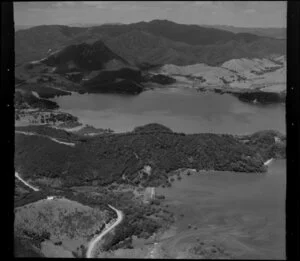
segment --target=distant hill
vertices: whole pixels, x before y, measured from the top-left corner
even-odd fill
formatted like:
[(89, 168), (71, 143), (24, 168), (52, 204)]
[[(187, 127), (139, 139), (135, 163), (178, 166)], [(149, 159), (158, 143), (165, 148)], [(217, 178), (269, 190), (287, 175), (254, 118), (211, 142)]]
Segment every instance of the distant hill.
[(157, 64), (167, 64), (186, 65), (198, 63), (205, 63), (212, 66), (219, 65), (230, 59), (247, 58), (262, 58), (267, 57), (272, 54), (285, 54), (285, 41), (276, 39), (264, 38), (249, 34), (234, 34), (230, 41), (207, 45), (192, 45), (185, 43), (172, 41), (169, 39), (151, 34), (147, 32), (139, 30), (134, 30), (128, 33), (124, 33), (118, 36), (112, 38), (108, 38), (105, 42), (112, 50), (129, 61), (131, 61), (136, 64), (144, 63)]
[(60, 48), (67, 42), (78, 34), (84, 31), (84, 28), (63, 26), (59, 25), (50, 25), (48, 26), (39, 26), (24, 30), (17, 31), (15, 34), (15, 48), (16, 64), (37, 60), (44, 58), (47, 54), (50, 49), (55, 50)]
[[(196, 87), (211, 89), (214, 86), (230, 87), (241, 91), (245, 89), (249, 90), (258, 89), (268, 92), (274, 92), (279, 93), (286, 90), (286, 63), (285, 56), (280, 56), (278, 57), (274, 57), (259, 59), (258, 58), (250, 59), (243, 58), (239, 59), (232, 59), (225, 62), (220, 66), (211, 66), (202, 63), (183, 66), (179, 66), (172, 64), (166, 64), (159, 68), (153, 69), (153, 72), (171, 76), (178, 80), (178, 84), (186, 84)], [(182, 83), (183, 80), (186, 83)]]
[(30, 25), (14, 25), (15, 32), (16, 31), (21, 30), (28, 29), (35, 26)]
[(41, 61), (43, 63), (49, 66), (55, 67), (55, 72), (60, 73), (65, 73), (75, 71), (90, 71), (107, 69), (108, 63), (111, 68), (113, 64), (118, 68), (127, 66), (128, 62), (113, 52), (101, 41), (96, 42), (92, 44), (83, 43), (75, 45), (71, 45), (66, 47), (59, 51), (55, 52), (46, 58)]
[(110, 36), (110, 37), (114, 37), (124, 33), (127, 33), (133, 30), (140, 30), (153, 34), (151, 35), (160, 36), (169, 39), (173, 41), (182, 42), (193, 45), (201, 45), (214, 44), (221, 41), (227, 41), (233, 38), (234, 34), (230, 32), (222, 30), (212, 28), (208, 28), (195, 25), (191, 25), (179, 24), (166, 20), (154, 20), (149, 22), (142, 22), (130, 24), (113, 25), (109, 24), (91, 28), (91, 30), (96, 31), (100, 31)]
[(231, 59), (244, 57), (249, 58), (257, 57), (262, 58), (272, 54), (285, 54), (285, 40), (264, 37), (249, 33), (235, 33), (223, 30), (195, 25), (187, 25), (179, 24), (165, 20), (156, 20), (149, 22), (142, 22), (131, 24), (106, 24), (99, 26), (85, 27), (72, 27), (56, 25), (42, 26), (35, 27), (25, 30), (15, 32), (15, 43), (16, 63), (18, 64), (34, 60), (38, 60), (44, 58), (49, 51), (58, 50), (69, 45), (84, 43), (93, 43), (101, 40), (114, 52), (128, 61), (136, 63), (161, 64), (169, 63), (179, 65), (186, 65), (196, 63), (206, 63), (212, 65), (220, 64)]
[(237, 27), (225, 25), (201, 25), (204, 27), (210, 28), (214, 28), (231, 32), (236, 33), (249, 33), (254, 34), (259, 36), (270, 37), (278, 39), (286, 39), (286, 28), (255, 28), (241, 27)]
[[(86, 27), (99, 26), (103, 24), (100, 23), (71, 23), (73, 24), (68, 24), (68, 26), (73, 27)], [(118, 25), (123, 23), (103, 23), (105, 24)]]

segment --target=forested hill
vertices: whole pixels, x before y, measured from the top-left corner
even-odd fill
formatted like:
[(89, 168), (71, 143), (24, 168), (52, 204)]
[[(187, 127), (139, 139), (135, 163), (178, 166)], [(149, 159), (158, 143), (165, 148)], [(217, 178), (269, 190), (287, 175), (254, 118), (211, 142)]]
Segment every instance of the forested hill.
[[(110, 134), (88, 138), (65, 134), (47, 127), (20, 127), (16, 130), (28, 131), (43, 134), (43, 136), (34, 135), (30, 136), (16, 133), (15, 169), (25, 177), (32, 180), (43, 177), (60, 179), (65, 186), (89, 184), (93, 182), (99, 185), (109, 184), (113, 182), (127, 182), (149, 186), (155, 186), (168, 183), (167, 172), (181, 168), (187, 168), (243, 172), (262, 172), (266, 170), (264, 162), (272, 157), (285, 157), (285, 141), (282, 135), (269, 131), (248, 136), (238, 137), (230, 135), (208, 134), (198, 134), (188, 135), (173, 132), (167, 128), (158, 124), (151, 124), (138, 128), (134, 132), (115, 134)], [(64, 141), (75, 142), (75, 148), (57, 143), (46, 137), (48, 135)], [(151, 175), (142, 176), (140, 171), (147, 165), (151, 166), (152, 170)]]
[(28, 29), (15, 32), (15, 42), (16, 64), (19, 65), (23, 63), (41, 59), (47, 56), (50, 51), (56, 51), (70, 45), (86, 43), (92, 43), (101, 40), (114, 52), (130, 62), (149, 62), (152, 64), (160, 64), (173, 63), (179, 65), (183, 65), (195, 63), (205, 63), (213, 65), (224, 62), (231, 59), (246, 57), (264, 57), (274, 54), (285, 55), (285, 40), (277, 39), (255, 35), (250, 33), (235, 33), (223, 30), (195, 25), (191, 25), (179, 24), (165, 20), (154, 20), (149, 22), (142, 22), (130, 24), (112, 24), (89, 27), (71, 27), (59, 25), (39, 26)]

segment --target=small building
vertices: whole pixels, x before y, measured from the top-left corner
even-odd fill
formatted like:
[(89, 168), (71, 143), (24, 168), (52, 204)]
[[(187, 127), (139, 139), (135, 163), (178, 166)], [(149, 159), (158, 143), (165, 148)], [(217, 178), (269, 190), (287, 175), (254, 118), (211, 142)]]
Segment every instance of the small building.
[(148, 176), (151, 175), (152, 168), (150, 167), (152, 166), (147, 165), (145, 166), (144, 167), (143, 172), (147, 174)]
[(280, 138), (275, 136), (274, 139), (276, 144), (277, 143), (281, 143), (281, 139)]
[(145, 202), (149, 202), (150, 200), (155, 199), (155, 187), (147, 187), (145, 190), (144, 196), (144, 200)]

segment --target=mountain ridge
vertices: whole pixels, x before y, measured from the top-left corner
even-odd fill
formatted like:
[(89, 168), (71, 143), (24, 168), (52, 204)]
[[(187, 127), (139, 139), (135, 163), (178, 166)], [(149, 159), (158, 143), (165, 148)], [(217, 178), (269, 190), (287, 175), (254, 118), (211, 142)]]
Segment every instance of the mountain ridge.
[[(149, 22), (141, 22), (127, 25), (123, 24), (107, 24), (83, 28), (84, 27), (73, 27), (57, 25), (34, 27), (26, 30), (16, 31), (15, 39), (16, 65), (45, 57), (49, 49), (56, 50), (71, 44), (76, 44), (85, 42), (101, 40), (112, 45), (124, 44), (121, 42), (116, 42), (118, 37), (127, 40), (124, 36), (139, 31), (144, 33), (138, 37), (143, 37), (147, 38), (146, 33), (150, 34), (152, 38), (161, 43), (168, 43), (168, 47), (164, 45), (160, 46), (157, 54), (158, 58), (153, 58), (153, 63), (169, 63), (170, 56), (177, 57), (179, 65), (201, 62), (212, 63), (220, 63), (233, 58), (261, 56), (267, 55), (273, 53), (285, 54), (285, 41), (256, 35), (247, 33), (236, 34), (231, 32), (212, 28), (207, 28), (196, 25), (185, 25), (163, 20), (156, 20)], [(160, 58), (161, 54), (168, 54), (166, 61)], [(155, 50), (151, 50), (150, 54), (142, 54), (148, 59)], [(109, 44), (108, 47), (115, 51)], [(141, 46), (135, 45), (137, 49)], [(123, 52), (127, 52), (126, 48)]]
[(286, 28), (284, 27), (266, 27), (268, 28), (260, 27), (239, 27), (228, 25), (202, 25), (202, 26), (210, 28), (217, 28), (223, 30), (224, 30), (235, 33), (243, 33), (243, 32), (247, 33), (251, 33), (260, 36), (265, 36), (274, 38), (279, 39), (286, 39)]

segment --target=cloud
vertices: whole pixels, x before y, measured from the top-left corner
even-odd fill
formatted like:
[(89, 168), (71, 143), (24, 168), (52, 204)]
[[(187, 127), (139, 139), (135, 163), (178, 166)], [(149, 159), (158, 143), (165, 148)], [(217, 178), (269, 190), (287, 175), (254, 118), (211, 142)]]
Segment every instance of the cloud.
[(64, 4), (63, 5), (70, 7), (75, 5), (77, 3), (75, 2), (65, 1), (67, 2), (60, 2)]
[(248, 13), (255, 13), (257, 11), (254, 9), (247, 9), (243, 12)]
[(164, 9), (167, 11), (172, 11), (174, 9), (172, 7), (168, 7)]
[(106, 3), (95, 1), (83, 1), (82, 4), (98, 8), (104, 8)]
[(100, 2), (92, 1), (83, 1), (82, 4), (93, 6), (100, 4), (98, 3)]
[(52, 4), (52, 7), (58, 8), (65, 7), (71, 7), (75, 5), (75, 2), (66, 1), (64, 2), (56, 2)]
[(159, 1), (159, 4), (168, 5), (174, 6), (177, 5), (177, 6), (185, 4), (185, 5), (191, 3), (191, 1)]
[(196, 1), (194, 4), (198, 6), (208, 6), (213, 5), (213, 2), (211, 1), (203, 1), (199, 2), (201, 1)]
[(38, 12), (42, 11), (46, 11), (44, 10), (46, 9), (36, 8), (32, 7), (34, 8), (29, 8), (26, 10), (35, 12), (39, 11)]
[(55, 7), (61, 7), (64, 5), (60, 2), (56, 2), (58, 3), (53, 3), (52, 6)]
[(135, 9), (134, 10), (140, 9), (144, 9), (145, 8), (137, 5), (133, 5), (128, 7), (131, 9)]
[(222, 7), (222, 2), (220, 1), (206, 1), (200, 2), (200, 1), (198, 2), (194, 2), (194, 6), (195, 5), (198, 7), (203, 7), (207, 8), (218, 9)]

